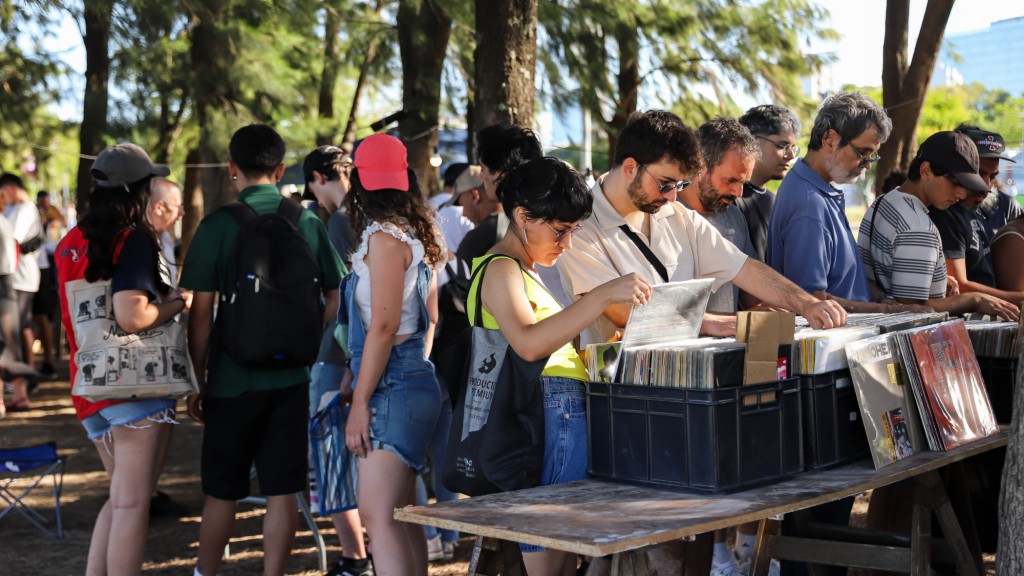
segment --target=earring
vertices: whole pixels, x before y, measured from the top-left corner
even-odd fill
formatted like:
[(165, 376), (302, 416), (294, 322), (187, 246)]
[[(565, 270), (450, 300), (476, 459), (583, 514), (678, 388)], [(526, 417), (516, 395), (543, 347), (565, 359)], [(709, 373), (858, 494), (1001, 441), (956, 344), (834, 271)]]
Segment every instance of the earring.
[(524, 245), (528, 245), (529, 244), (528, 239), (527, 230), (525, 226), (522, 228), (524, 240)]
[(232, 175), (231, 178), (232, 181), (236, 181), (238, 180), (238, 176), (236, 175)]

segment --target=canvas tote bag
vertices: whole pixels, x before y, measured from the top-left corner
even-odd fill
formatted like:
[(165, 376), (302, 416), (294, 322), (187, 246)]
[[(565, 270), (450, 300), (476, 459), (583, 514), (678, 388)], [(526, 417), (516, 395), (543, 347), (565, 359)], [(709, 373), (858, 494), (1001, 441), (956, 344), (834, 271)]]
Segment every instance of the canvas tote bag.
[[(537, 486), (540, 482), (544, 452), (544, 424), (543, 395), (540, 378), (548, 358), (528, 362), (519, 357), (510, 346), (500, 330), (492, 330), (480, 326), (482, 305), (480, 290), (478, 286), (471, 324), (445, 352), (443, 361), (462, 367), (459, 379), (461, 386), (455, 405), (445, 460), (443, 482), (450, 491), (476, 496)], [(481, 286), (486, 268), (499, 255), (493, 255), (482, 263), (474, 275), (473, 282)]]
[(80, 279), (66, 283), (67, 304), (78, 346), (75, 359), (78, 369), (73, 386), (73, 394), (92, 401), (162, 398), (179, 398), (198, 392), (197, 380), (187, 351), (184, 328), (174, 319), (162, 325), (137, 333), (129, 334), (120, 329), (114, 317), (112, 302), (111, 284), (109, 280), (93, 282)]

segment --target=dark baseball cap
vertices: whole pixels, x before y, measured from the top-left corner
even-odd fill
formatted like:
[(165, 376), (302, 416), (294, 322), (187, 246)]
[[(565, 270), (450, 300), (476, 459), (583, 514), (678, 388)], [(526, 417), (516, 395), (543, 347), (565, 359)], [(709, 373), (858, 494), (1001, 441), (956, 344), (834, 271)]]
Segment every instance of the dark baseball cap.
[(924, 141), (919, 148), (917, 155), (919, 159), (944, 168), (963, 186), (969, 190), (980, 192), (987, 192), (991, 189), (978, 174), (979, 164), (978, 150), (969, 137), (961, 132), (943, 131), (934, 134)]
[(140, 181), (150, 176), (166, 177), (170, 174), (170, 170), (167, 166), (154, 164), (147, 153), (140, 147), (131, 143), (122, 143), (102, 150), (97, 156), (91, 168), (91, 173), (96, 185), (102, 187), (123, 187), (127, 189), (130, 185)]
[(449, 165), (446, 169), (443, 176), (444, 186), (445, 188), (454, 187), (456, 180), (469, 166), (469, 164), (464, 162), (457, 162)]
[(305, 200), (315, 200), (315, 197), (309, 185), (314, 179), (313, 173), (327, 167), (340, 164), (344, 165), (352, 163), (351, 157), (344, 152), (341, 148), (331, 145), (324, 145), (318, 147), (309, 153), (305, 158), (303, 162), (303, 172), (305, 184), (302, 199)]
[(1004, 139), (1000, 134), (976, 128), (958, 128), (957, 131), (966, 135), (974, 142), (981, 158), (996, 158), (1016, 163), (1015, 160), (1005, 154), (1005, 143)]

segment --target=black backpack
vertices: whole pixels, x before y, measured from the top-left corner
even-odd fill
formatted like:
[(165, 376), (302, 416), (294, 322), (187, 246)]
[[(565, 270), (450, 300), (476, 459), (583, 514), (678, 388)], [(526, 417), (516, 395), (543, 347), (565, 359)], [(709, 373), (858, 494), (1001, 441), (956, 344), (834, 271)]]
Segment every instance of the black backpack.
[(310, 247), (298, 228), (303, 207), (285, 198), (275, 213), (259, 215), (245, 202), (235, 202), (221, 208), (238, 222), (240, 231), (237, 237), (234, 257), (228, 263), (226, 293), (221, 294), (218, 313), (220, 341), (229, 357), (241, 366), (262, 369), (292, 368), (312, 365), (317, 358), (323, 327), (323, 297), (318, 264)]

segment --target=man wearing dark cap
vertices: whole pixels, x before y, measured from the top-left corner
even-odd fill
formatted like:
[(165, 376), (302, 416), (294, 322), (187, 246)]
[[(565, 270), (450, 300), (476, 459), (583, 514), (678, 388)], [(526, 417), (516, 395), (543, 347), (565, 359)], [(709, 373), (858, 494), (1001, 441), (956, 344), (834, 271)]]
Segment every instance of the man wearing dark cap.
[(349, 188), (348, 174), (352, 164), (351, 158), (340, 147), (325, 145), (318, 147), (308, 154), (303, 162), (303, 171), (305, 183), (302, 200), (314, 200), (328, 215), (326, 225), (331, 242), (341, 257), (346, 266), (350, 266), (350, 255), (356, 248), (356, 240), (343, 205), (343, 201)]
[(435, 209), (440, 211), (441, 207), (455, 204), (453, 197), (456, 195), (454, 191), (456, 180), (470, 164), (463, 162), (457, 162), (449, 165), (445, 170), (443, 176), (443, 191), (429, 199), (429, 202)]
[(942, 251), (943, 246), (938, 230), (929, 218), (929, 211), (945, 211), (974, 191), (988, 191), (988, 186), (978, 174), (979, 159), (977, 150), (970, 138), (958, 132), (938, 132), (924, 141), (909, 168), (907, 181), (898, 188), (878, 198), (864, 216), (858, 237), (858, 249), (869, 281), (873, 282), (885, 293), (886, 298), (908, 304), (925, 304), (937, 310), (958, 314), (966, 312), (980, 312), (1012, 319), (1017, 319), (1017, 307), (999, 298), (975, 292), (946, 297), (946, 264)]
[(970, 191), (966, 197), (948, 210), (929, 214), (941, 237), (944, 257), (948, 275), (956, 280), (961, 292), (977, 292), (991, 295), (1013, 302), (1020, 302), (1024, 297), (1024, 292), (1000, 290), (996, 288), (995, 273), (990, 247), (990, 241), (996, 230), (1020, 215), (1021, 209), (1015, 200), (1001, 193), (992, 191), (992, 184), (998, 173), (1000, 159), (1013, 160), (1004, 155), (1005, 145), (1001, 135), (983, 130), (974, 126), (960, 125), (956, 131), (963, 134), (976, 146), (979, 156), (979, 175), (986, 185), (985, 190)]

